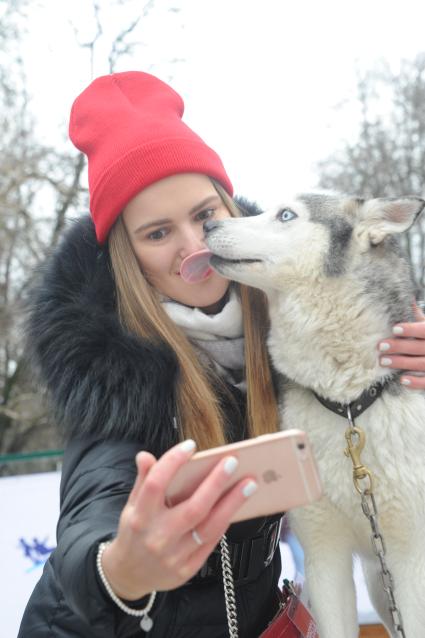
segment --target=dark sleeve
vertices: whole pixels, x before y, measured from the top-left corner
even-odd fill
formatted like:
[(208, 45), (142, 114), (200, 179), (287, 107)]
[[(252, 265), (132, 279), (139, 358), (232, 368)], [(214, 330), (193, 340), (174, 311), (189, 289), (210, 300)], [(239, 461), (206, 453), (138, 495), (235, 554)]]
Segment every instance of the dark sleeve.
[[(58, 544), (53, 557), (55, 574), (68, 607), (84, 621), (95, 627), (114, 626), (117, 636), (132, 635), (140, 620), (122, 613), (106, 592), (97, 573), (96, 558), (99, 542), (113, 538), (116, 533), (121, 512), (127, 500), (136, 476), (135, 456), (141, 448), (140, 444), (122, 441), (108, 441), (100, 442), (86, 440), (73, 442), (65, 452), (61, 486), (61, 511), (57, 531)], [(151, 614), (152, 618), (162, 605), (167, 594), (159, 594)], [(141, 608), (147, 602), (147, 598), (130, 605)]]

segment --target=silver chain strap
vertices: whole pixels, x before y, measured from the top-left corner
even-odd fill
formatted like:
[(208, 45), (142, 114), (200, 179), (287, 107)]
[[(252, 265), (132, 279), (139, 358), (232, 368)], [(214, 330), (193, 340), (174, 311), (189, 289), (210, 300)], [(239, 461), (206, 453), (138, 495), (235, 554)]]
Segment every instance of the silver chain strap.
[(237, 613), (233, 575), (229, 549), (226, 536), (224, 533), (220, 541), (221, 558), (224, 588), (226, 611), (230, 638), (238, 638), (238, 628)]
[(381, 577), (384, 589), (387, 595), (390, 604), (389, 608), (394, 626), (399, 635), (406, 638), (401, 615), (396, 602), (393, 589), (393, 577), (387, 565), (385, 557), (386, 553), (386, 548), (382, 534), (380, 530), (377, 518), (378, 514), (376, 503), (373, 494), (368, 494), (364, 493), (361, 495), (362, 509), (365, 515), (369, 520), (372, 531), (371, 539), (374, 552), (380, 561), (381, 569)]
[[(350, 456), (353, 464), (353, 479), (356, 490), (360, 493), (362, 510), (369, 521), (372, 532), (371, 538), (373, 550), (380, 562), (383, 587), (387, 595), (389, 603), (389, 609), (395, 629), (401, 638), (406, 638), (401, 615), (395, 599), (393, 578), (386, 561), (386, 548), (383, 536), (378, 523), (378, 511), (373, 492), (373, 484), (372, 475), (369, 469), (361, 463), (360, 454), (364, 447), (366, 438), (363, 430), (355, 426), (349, 405), (347, 408), (347, 415), (349, 427), (346, 431), (345, 436), (348, 445), (345, 451), (346, 456)], [(364, 488), (363, 480), (367, 481), (368, 486)]]

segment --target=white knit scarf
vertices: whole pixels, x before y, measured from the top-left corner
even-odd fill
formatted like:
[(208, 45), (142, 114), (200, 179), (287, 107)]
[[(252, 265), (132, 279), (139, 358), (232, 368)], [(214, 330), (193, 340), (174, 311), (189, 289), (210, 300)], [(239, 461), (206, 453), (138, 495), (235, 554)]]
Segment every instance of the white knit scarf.
[(242, 390), (246, 389), (243, 376), (244, 368), (244, 345), (242, 312), (240, 300), (235, 290), (230, 286), (229, 298), (221, 310), (215, 315), (204, 314), (201, 309), (188, 307), (169, 299), (164, 300), (162, 304), (169, 317), (182, 329), (198, 350), (201, 358), (206, 356), (209, 362), (213, 362), (219, 374)]

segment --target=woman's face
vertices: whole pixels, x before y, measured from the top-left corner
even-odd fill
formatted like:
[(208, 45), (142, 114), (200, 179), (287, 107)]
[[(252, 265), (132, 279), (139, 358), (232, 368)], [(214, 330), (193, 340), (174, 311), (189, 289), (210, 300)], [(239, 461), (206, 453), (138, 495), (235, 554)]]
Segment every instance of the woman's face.
[(215, 304), (222, 299), (228, 289), (229, 281), (213, 272), (203, 281), (193, 284), (186, 283), (180, 276), (180, 267), (184, 258), (205, 247), (203, 235), (203, 223), (209, 219), (221, 219), (231, 216), (208, 177), (200, 174), (187, 173), (170, 176), (152, 184), (137, 195), (127, 204), (122, 215), (132, 246), (145, 277), (162, 294), (185, 305), (202, 308), (206, 311), (213, 311)]

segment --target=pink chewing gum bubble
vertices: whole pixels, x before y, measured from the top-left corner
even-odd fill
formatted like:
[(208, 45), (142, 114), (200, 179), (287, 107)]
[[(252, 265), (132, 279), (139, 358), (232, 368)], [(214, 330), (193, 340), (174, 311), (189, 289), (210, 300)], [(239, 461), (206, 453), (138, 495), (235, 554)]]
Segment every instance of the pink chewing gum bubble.
[(198, 283), (204, 280), (213, 272), (209, 264), (209, 259), (212, 254), (208, 249), (204, 249), (191, 254), (182, 261), (180, 269), (180, 274), (183, 280), (187, 283)]

